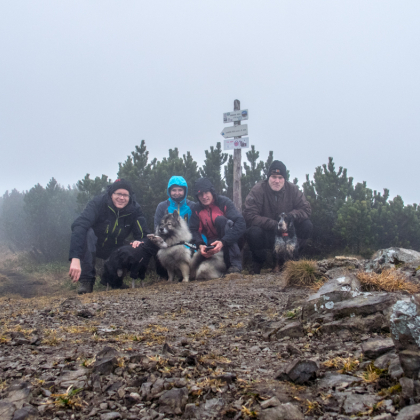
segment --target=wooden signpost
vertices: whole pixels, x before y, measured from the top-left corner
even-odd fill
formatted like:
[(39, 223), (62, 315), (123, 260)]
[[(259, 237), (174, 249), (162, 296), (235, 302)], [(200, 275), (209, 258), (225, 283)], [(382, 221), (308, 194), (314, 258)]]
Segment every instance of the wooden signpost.
[(246, 125), (239, 127), (242, 120), (248, 120), (248, 110), (240, 110), (240, 100), (234, 100), (234, 111), (225, 113), (223, 115), (223, 123), (234, 122), (234, 126), (226, 127), (220, 134), (225, 138), (234, 137), (234, 140), (224, 140), (224, 150), (229, 150), (234, 149), (233, 160), (233, 201), (236, 208), (240, 211), (242, 210), (241, 181), (242, 172), (241, 169), (241, 148), (249, 148), (249, 138), (241, 140), (242, 135), (248, 135), (248, 126)]

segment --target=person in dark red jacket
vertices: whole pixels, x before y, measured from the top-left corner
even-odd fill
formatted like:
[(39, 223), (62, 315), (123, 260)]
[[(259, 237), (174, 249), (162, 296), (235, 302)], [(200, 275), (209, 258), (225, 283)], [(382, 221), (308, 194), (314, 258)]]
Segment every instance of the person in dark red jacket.
[[(208, 258), (223, 250), (224, 260), (228, 269), (227, 273), (240, 272), (242, 268), (241, 254), (238, 244), (238, 240), (244, 235), (246, 228), (246, 224), (244, 219), (240, 212), (236, 209), (232, 201), (225, 196), (217, 195), (210, 180), (206, 178), (202, 178), (196, 181), (194, 188), (194, 193), (198, 201), (192, 208), (192, 212), (189, 224), (190, 230), (193, 236), (193, 240), (199, 247), (199, 251), (204, 257)], [(206, 243), (203, 239), (202, 234), (207, 238), (207, 245), (213, 245), (214, 249), (206, 251)]]

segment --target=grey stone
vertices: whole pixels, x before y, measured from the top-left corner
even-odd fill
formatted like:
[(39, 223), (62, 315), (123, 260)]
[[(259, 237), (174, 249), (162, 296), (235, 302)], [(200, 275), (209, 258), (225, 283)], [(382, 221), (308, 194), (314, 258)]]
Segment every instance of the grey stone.
[(277, 373), (275, 377), (280, 380), (288, 380), (300, 384), (306, 383), (310, 380), (315, 378), (318, 369), (318, 365), (312, 360), (305, 360), (297, 359), (285, 367), (285, 369)]
[(220, 417), (220, 413), (224, 406), (224, 401), (220, 398), (214, 398), (206, 401), (204, 405), (203, 410), (202, 412), (204, 416), (211, 418), (216, 418)]
[(70, 297), (63, 301), (60, 305), (60, 310), (67, 310), (77, 308), (82, 308), (83, 306), (83, 302), (82, 304), (81, 300), (76, 297)]
[(396, 420), (420, 420), (420, 404), (415, 404), (417, 405), (411, 405), (403, 408), (398, 414), (396, 418)]
[(282, 338), (287, 336), (291, 338), (295, 338), (302, 337), (304, 336), (304, 332), (301, 324), (298, 320), (293, 322), (287, 323), (285, 326), (276, 332), (276, 337), (278, 338)]
[(394, 417), (390, 414), (388, 413), (385, 413), (381, 414), (372, 418), (372, 420), (393, 420)]
[(404, 374), (403, 370), (401, 366), (399, 357), (395, 357), (397, 358), (392, 359), (389, 365), (388, 372), (393, 379), (398, 379)]
[(365, 412), (381, 399), (376, 395), (371, 395), (367, 394), (361, 395), (346, 391), (341, 393), (340, 397), (345, 399), (342, 408), (344, 414), (350, 415), (357, 414), (361, 412)]
[(275, 407), (281, 404), (281, 403), (277, 397), (273, 397), (269, 399), (262, 402), (261, 404), (261, 408), (264, 409), (271, 407)]
[(394, 340), (397, 350), (418, 350), (420, 346), (420, 325), (419, 308), (415, 299), (413, 298), (409, 300), (399, 300), (393, 305), (390, 317), (390, 328), (393, 340)]
[(12, 420), (13, 416), (14, 411), (15, 413), (16, 407), (13, 403), (9, 402), (2, 400), (4, 401), (0, 401), (0, 419), (5, 420)]
[(374, 338), (364, 342), (362, 345), (362, 351), (365, 356), (370, 359), (374, 359), (383, 354), (395, 349), (394, 341), (390, 338)]
[(140, 390), (140, 396), (142, 400), (146, 400), (151, 392), (151, 389), (153, 385), (154, 384), (150, 382), (146, 382), (142, 384)]
[(167, 414), (182, 414), (188, 399), (188, 391), (185, 387), (183, 388), (174, 388), (168, 391), (163, 392), (159, 399), (159, 405), (161, 411)]
[(116, 412), (111, 412), (107, 413), (101, 414), (100, 419), (103, 420), (110, 420), (122, 418), (120, 413)]
[(420, 369), (420, 351), (404, 350), (399, 352), (399, 357), (401, 366), (404, 373), (406, 377), (417, 379), (419, 375)]
[(406, 398), (410, 398), (414, 396), (414, 380), (410, 378), (405, 377), (401, 377), (403, 378), (400, 378), (399, 382), (402, 388), (402, 393), (401, 391), (402, 396)]
[(23, 383), (15, 386), (21, 388), (19, 389), (12, 389), (8, 392), (7, 397), (3, 400), (10, 403), (12, 403), (15, 405), (17, 409), (21, 409), (22, 408), (24, 403), (28, 403), (29, 402), (30, 394), (30, 390), (26, 385), (28, 384), (24, 383)]
[(326, 310), (332, 303), (340, 302), (354, 296), (354, 294), (359, 292), (360, 288), (360, 283), (354, 274), (350, 274), (343, 274), (326, 282), (317, 292), (309, 297), (303, 306), (302, 311), (303, 319), (309, 318)]
[(396, 264), (405, 263), (403, 264), (415, 267), (420, 266), (420, 253), (414, 250), (395, 247), (390, 247), (392, 248), (382, 249), (377, 251), (372, 257), (371, 261), (367, 263), (367, 267), (376, 270), (376, 271), (381, 269), (390, 267), (394, 268)]
[(95, 361), (92, 372), (95, 373), (105, 375), (112, 373), (114, 369), (118, 364), (117, 358), (115, 356), (113, 357), (109, 357), (100, 359)]
[(387, 310), (396, 301), (396, 297), (394, 295), (387, 293), (373, 293), (364, 293), (351, 299), (336, 303), (330, 309), (333, 314), (335, 319), (339, 319), (344, 317), (365, 316), (371, 315), (377, 312), (381, 312)]
[(387, 369), (389, 366), (392, 360), (396, 358), (398, 359), (398, 357), (394, 350), (378, 357), (374, 362), (374, 366), (379, 369)]
[(265, 409), (260, 411), (259, 416), (260, 420), (304, 420), (304, 415), (302, 414), (297, 406), (290, 403), (285, 403), (287, 404), (283, 404)]
[(334, 389), (334, 388), (343, 384), (351, 384), (363, 382), (361, 378), (360, 378), (349, 375), (341, 374), (333, 372), (327, 372), (323, 378), (318, 381), (318, 387), (325, 390), (330, 389)]
[(368, 332), (379, 332), (384, 324), (386, 319), (384, 315), (378, 312), (372, 315), (369, 315), (365, 317), (358, 316), (336, 320), (337, 321), (327, 322), (322, 325), (320, 331), (323, 333), (329, 334), (334, 332), (338, 332), (345, 329), (351, 332), (365, 333)]
[(13, 420), (34, 420), (38, 418), (38, 411), (32, 406), (28, 405), (16, 411), (15, 412), (13, 416)]
[(95, 359), (97, 360), (95, 361), (101, 360), (112, 357), (119, 357), (119, 351), (112, 347), (108, 346), (105, 346), (101, 351), (97, 353)]
[(70, 386), (75, 384), (76, 382), (85, 381), (87, 378), (88, 369), (82, 368), (77, 369), (79, 370), (73, 371), (69, 371), (63, 372), (63, 375), (58, 378), (55, 382), (56, 384), (61, 386), (65, 388), (67, 388)]
[(185, 411), (183, 417), (184, 418), (188, 420), (200, 420), (201, 418), (201, 412), (200, 407), (193, 403), (189, 403), (191, 404), (186, 404), (185, 409)]

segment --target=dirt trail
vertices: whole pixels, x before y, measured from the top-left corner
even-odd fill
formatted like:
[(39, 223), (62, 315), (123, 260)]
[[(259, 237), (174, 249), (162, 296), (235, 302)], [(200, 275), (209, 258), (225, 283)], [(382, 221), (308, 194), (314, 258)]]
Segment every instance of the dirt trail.
[(19, 295), (24, 298), (30, 298), (41, 295), (46, 295), (51, 294), (51, 290), (45, 290), (45, 284), (42, 280), (31, 278), (31, 276), (15, 270), (0, 268), (0, 296), (11, 295)]

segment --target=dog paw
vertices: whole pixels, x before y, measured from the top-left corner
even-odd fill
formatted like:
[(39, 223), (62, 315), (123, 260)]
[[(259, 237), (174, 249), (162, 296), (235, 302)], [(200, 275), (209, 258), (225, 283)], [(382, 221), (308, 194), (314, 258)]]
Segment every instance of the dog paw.
[(150, 237), (150, 239), (154, 244), (158, 246), (158, 247), (163, 249), (168, 247), (167, 243), (162, 238), (158, 236), (153, 236), (155, 237)]
[(187, 282), (185, 283), (189, 282), (189, 279), (188, 278), (184, 278), (182, 281), (183, 282)]

